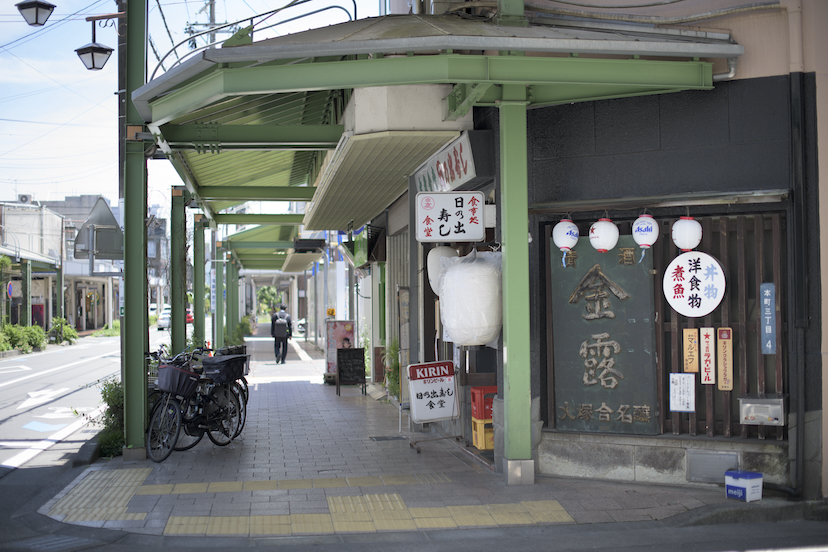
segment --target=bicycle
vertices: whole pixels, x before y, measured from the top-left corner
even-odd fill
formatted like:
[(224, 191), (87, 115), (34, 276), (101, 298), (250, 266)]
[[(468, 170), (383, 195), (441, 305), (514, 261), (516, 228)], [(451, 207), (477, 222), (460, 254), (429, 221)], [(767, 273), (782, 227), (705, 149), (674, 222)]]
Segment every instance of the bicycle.
[[(173, 450), (186, 450), (196, 445), (206, 432), (212, 442), (218, 446), (227, 446), (241, 432), (242, 421), (246, 416), (246, 396), (242, 407), (243, 388), (234, 382), (237, 377), (243, 377), (238, 368), (240, 358), (219, 357), (208, 364), (211, 368), (208, 374), (198, 374), (193, 357), (205, 351), (198, 349), (192, 352), (184, 352), (170, 359), (163, 359), (161, 354), (151, 355), (159, 357), (158, 390), (150, 394), (151, 412), (147, 432), (147, 448), (149, 457), (156, 462), (164, 461)], [(242, 360), (246, 363), (246, 354)]]

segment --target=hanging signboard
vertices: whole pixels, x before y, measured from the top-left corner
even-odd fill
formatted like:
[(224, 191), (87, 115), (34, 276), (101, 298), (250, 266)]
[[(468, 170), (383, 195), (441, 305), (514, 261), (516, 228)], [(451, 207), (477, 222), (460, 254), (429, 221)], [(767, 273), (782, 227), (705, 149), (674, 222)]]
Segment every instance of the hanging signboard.
[(683, 364), (685, 373), (697, 373), (699, 370), (699, 353), (698, 330), (694, 328), (687, 328), (683, 330), (684, 352), (684, 360)]
[(458, 139), (452, 142), (435, 154), (414, 174), (417, 190), (421, 192), (433, 192), (450, 191), (473, 179), (477, 176), (468, 133), (464, 132)]
[(762, 344), (762, 354), (776, 354), (776, 334), (775, 295), (775, 284), (771, 283), (764, 283), (760, 285), (761, 308), (761, 326), (760, 337)]
[(718, 328), (717, 333), (718, 365), (719, 369), (719, 376), (718, 389), (722, 391), (733, 391), (733, 355), (732, 332), (731, 328)]
[(718, 307), (724, 296), (726, 289), (726, 282), (723, 268), (717, 259), (706, 253), (695, 251), (690, 251), (677, 256), (668, 266), (664, 273), (663, 286), (663, 292), (667, 301), (676, 312), (686, 317), (695, 318), (706, 316)]
[(695, 412), (695, 374), (670, 373), (670, 412)]
[(457, 418), (459, 414), (459, 407), (456, 395), (456, 383), (453, 360), (408, 365), (411, 419), (416, 423), (426, 423)]
[(485, 241), (485, 227), (483, 217), (485, 200), (483, 192), (430, 192), (426, 193), (418, 193), (416, 197), (416, 239), (420, 242), (474, 242)]
[(716, 383), (716, 365), (715, 342), (715, 329), (709, 328), (701, 328), (701, 348), (700, 346), (702, 367), (701, 376), (701, 383), (711, 385)]

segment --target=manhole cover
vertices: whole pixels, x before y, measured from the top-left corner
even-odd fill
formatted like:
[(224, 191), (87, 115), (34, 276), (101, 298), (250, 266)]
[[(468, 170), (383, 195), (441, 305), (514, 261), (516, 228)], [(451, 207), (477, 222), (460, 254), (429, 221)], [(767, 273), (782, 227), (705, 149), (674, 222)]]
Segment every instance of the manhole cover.
[(375, 437), (370, 437), (371, 440), (376, 441), (407, 441), (409, 437), (403, 436), (377, 436)]

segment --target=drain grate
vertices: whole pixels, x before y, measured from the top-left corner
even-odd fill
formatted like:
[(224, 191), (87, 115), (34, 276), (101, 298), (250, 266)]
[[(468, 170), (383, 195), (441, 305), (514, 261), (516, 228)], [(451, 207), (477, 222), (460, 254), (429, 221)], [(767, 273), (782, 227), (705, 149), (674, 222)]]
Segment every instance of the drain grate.
[(70, 536), (52, 535), (46, 535), (18, 541), (10, 545), (15, 549), (37, 551), (60, 552), (70, 552), (101, 545), (102, 541), (93, 540)]
[(407, 441), (409, 437), (403, 436), (374, 436), (369, 438), (374, 441)]

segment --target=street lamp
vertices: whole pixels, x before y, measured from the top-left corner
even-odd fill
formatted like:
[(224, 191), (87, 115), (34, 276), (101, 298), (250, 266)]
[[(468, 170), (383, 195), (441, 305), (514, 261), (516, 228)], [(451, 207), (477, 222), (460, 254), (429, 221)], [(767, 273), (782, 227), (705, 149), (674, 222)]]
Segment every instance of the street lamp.
[(16, 4), (17, 8), (26, 21), (29, 26), (43, 26), (55, 8), (56, 6), (50, 3), (40, 0), (28, 0)]
[(96, 42), (95, 27), (95, 22), (93, 19), (92, 24), (92, 42), (75, 50), (80, 59), (88, 70), (101, 70), (104, 66), (114, 50), (109, 47)]

